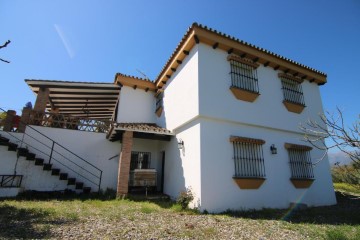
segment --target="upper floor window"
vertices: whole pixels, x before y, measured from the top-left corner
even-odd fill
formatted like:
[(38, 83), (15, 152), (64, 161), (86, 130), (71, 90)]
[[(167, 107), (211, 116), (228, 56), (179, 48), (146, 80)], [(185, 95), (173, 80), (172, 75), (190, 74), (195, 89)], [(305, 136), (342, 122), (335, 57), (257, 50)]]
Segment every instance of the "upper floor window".
[(251, 61), (232, 54), (228, 56), (228, 61), (230, 62), (231, 72), (230, 70), (231, 80), (231, 85), (230, 89), (233, 93), (237, 99), (252, 102), (256, 99), (259, 94), (257, 71), (256, 69), (259, 65)]
[(279, 76), (281, 80), (284, 99), (284, 104), (289, 111), (297, 113), (301, 113), (305, 106), (303, 92), (301, 84), (303, 80), (300, 79), (287, 74), (280, 73)]
[(160, 91), (155, 95), (156, 99), (156, 109), (155, 113), (156, 113), (158, 117), (160, 117), (162, 113), (163, 109), (163, 93), (164, 92)]
[(264, 141), (265, 140), (231, 136), (230, 140), (233, 144), (233, 156), (235, 169), (235, 173), (234, 177), (241, 178), (265, 178), (265, 168), (264, 161), (262, 145), (266, 142)]
[[(303, 145), (292, 144), (290, 143), (285, 143), (285, 148), (287, 149), (290, 163), (291, 179), (295, 187), (302, 186), (301, 188), (308, 187), (310, 186), (314, 178), (313, 167), (310, 154), (311, 147)], [(308, 184), (308, 186), (304, 186), (304, 184)]]

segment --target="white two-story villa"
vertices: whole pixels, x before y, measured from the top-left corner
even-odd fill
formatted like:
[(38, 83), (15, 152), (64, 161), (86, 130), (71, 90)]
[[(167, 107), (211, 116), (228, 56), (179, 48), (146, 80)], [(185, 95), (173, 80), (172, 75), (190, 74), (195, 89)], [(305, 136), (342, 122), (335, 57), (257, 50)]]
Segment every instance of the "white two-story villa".
[[(326, 74), (230, 36), (194, 23), (186, 33), (156, 79), (152, 81), (118, 73), (113, 83), (92, 83), (38, 80), (25, 80), (37, 97), (34, 109), (24, 109), (22, 118), (28, 125), (19, 123), (19, 133), (0, 132), (1, 136), (8, 139), (22, 149), (37, 155), (38, 165), (31, 164), (29, 160), (12, 157), (11, 153), (6, 153), (6, 167), (1, 168), (0, 175), (12, 174), (23, 175), (19, 190), (61, 190), (71, 187), (88, 191), (110, 188), (116, 189), (118, 196), (125, 196), (135, 187), (151, 187), (174, 198), (186, 188), (190, 188), (195, 196), (192, 206), (212, 212), (218, 212), (230, 209), (288, 208), (292, 203), (301, 203), (310, 206), (330, 205), (336, 202), (327, 158), (314, 165), (324, 153), (305, 142), (298, 125), (310, 119), (316, 120), (323, 111), (319, 87), (326, 83)], [(33, 139), (43, 139), (47, 148)], [(5, 147), (0, 146), (0, 151), (6, 151)], [(62, 160), (62, 155), (66, 156), (67, 160)]]

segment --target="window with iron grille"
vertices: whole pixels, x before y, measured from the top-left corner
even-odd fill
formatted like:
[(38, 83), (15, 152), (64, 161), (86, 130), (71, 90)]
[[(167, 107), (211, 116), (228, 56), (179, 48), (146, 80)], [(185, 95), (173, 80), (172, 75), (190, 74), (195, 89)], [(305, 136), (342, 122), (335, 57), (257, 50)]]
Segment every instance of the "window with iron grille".
[(149, 152), (132, 152), (131, 155), (130, 170), (139, 169), (148, 169), (150, 168), (151, 158), (151, 153)]
[(234, 177), (243, 178), (265, 178), (265, 169), (263, 153), (262, 145), (266, 142), (258, 139), (252, 139), (240, 137), (231, 137), (230, 140), (233, 144), (233, 156), (235, 171)]
[(305, 106), (304, 98), (302, 88), (300, 83), (296, 81), (289, 79), (285, 78), (281, 78), (283, 94), (284, 96), (284, 100), (289, 102)]
[(299, 145), (289, 144), (284, 144), (287, 149), (289, 157), (290, 162), (291, 176), (292, 179), (313, 179), (314, 177), (313, 171), (313, 167), (310, 154), (311, 147)]
[(231, 73), (230, 71), (231, 77), (231, 87), (235, 87), (241, 89), (251, 92), (255, 93), (259, 93), (258, 82), (257, 71), (255, 67), (235, 60), (234, 59), (230, 59)]
[(156, 97), (156, 111), (161, 108), (163, 108), (163, 92), (159, 93)]

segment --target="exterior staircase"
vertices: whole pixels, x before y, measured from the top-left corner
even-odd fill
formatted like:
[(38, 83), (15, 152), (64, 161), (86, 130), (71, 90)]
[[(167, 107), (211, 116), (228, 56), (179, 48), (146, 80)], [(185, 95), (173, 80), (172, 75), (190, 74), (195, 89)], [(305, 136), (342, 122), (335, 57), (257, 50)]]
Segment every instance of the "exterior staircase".
[[(60, 169), (53, 166), (53, 164), (49, 164), (44, 162), (44, 159), (40, 158), (37, 158), (35, 154), (29, 151), (28, 149), (19, 147), (18, 146), (17, 144), (13, 143), (7, 138), (0, 135), (0, 146), (6, 146), (9, 148), (6, 150), (16, 152), (18, 157), (24, 157), (26, 161), (30, 161), (34, 162), (34, 165), (41, 167), (43, 171), (51, 171), (51, 175), (59, 178), (59, 181), (67, 181), (67, 185), (70, 187), (74, 188), (76, 190), (81, 190), (83, 194), (87, 194), (91, 192), (91, 187), (86, 187), (83, 182), (77, 181), (77, 179), (75, 178), (70, 178), (68, 173), (64, 172)], [(64, 190), (68, 190), (70, 189), (66, 189)]]

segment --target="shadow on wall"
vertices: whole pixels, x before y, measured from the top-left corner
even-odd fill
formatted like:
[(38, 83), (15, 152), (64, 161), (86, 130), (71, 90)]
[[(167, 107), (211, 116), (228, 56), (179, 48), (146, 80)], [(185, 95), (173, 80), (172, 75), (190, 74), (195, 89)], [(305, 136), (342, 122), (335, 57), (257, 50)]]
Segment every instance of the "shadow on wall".
[(165, 158), (164, 181), (164, 193), (169, 195), (172, 199), (176, 199), (180, 192), (180, 191), (185, 190), (185, 183), (184, 172), (182, 164), (182, 157), (181, 159), (182, 150), (178, 149), (177, 138), (174, 136), (171, 141), (165, 144)]

